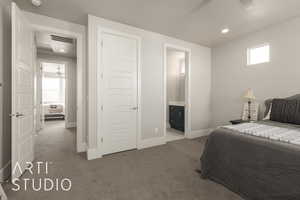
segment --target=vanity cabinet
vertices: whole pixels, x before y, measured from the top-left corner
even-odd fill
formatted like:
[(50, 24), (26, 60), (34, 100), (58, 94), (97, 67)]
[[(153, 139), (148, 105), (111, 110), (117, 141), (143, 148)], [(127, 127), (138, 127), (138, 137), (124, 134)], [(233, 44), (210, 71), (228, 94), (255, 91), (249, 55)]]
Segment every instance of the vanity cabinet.
[(169, 105), (169, 121), (171, 128), (184, 132), (185, 128), (184, 125), (185, 119), (185, 115), (184, 117), (185, 111), (184, 106), (173, 105)]

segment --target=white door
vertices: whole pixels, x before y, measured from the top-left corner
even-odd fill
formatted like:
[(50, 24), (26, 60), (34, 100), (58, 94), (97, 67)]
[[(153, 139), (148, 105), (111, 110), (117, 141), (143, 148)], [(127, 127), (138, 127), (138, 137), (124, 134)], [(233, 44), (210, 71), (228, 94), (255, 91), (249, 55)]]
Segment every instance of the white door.
[(137, 40), (133, 38), (107, 33), (103, 33), (102, 48), (103, 86), (102, 100), (103, 104), (103, 113), (102, 117), (103, 121), (103, 138), (102, 138), (104, 154), (108, 154), (128, 150), (137, 148), (137, 97), (138, 81), (137, 83), (138, 51)]
[[(21, 10), (17, 7), (15, 3), (12, 3), (12, 115), (11, 113), (12, 124), (12, 179), (19, 177), (23, 172), (27, 164), (26, 162), (31, 162), (34, 158), (34, 81), (33, 47), (33, 32), (29, 23), (26, 19)], [(21, 171), (16, 167), (14, 166), (21, 166)]]

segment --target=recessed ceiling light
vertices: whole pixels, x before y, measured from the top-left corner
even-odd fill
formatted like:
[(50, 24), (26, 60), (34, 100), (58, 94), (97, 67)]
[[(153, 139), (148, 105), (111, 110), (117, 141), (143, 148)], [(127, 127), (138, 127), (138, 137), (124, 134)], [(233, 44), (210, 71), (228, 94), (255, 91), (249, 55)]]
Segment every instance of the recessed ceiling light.
[(229, 28), (225, 28), (221, 30), (222, 35), (223, 34), (226, 34), (230, 32), (230, 29)]
[(42, 2), (42, 0), (31, 0), (31, 2), (34, 6), (38, 7), (41, 6)]

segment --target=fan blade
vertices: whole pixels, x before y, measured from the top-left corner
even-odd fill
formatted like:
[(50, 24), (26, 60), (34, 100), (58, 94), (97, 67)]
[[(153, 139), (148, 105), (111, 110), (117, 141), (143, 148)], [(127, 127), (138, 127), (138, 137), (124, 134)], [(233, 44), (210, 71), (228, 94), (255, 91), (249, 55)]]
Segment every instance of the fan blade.
[(191, 15), (199, 11), (205, 6), (213, 0), (204, 0), (202, 1), (188, 13), (191, 14)]

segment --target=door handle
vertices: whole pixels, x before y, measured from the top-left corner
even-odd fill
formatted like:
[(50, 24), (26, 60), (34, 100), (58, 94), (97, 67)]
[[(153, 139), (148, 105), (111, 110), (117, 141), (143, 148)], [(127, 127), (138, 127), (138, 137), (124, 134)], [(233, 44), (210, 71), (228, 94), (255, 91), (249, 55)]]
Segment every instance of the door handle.
[(18, 117), (23, 117), (25, 115), (21, 113), (19, 113), (17, 112), (15, 116)]
[(23, 117), (25, 115), (23, 114), (22, 114), (18, 112), (15, 114), (9, 114), (10, 117)]
[(135, 110), (139, 109), (137, 108), (139, 107), (133, 107), (130, 109)]

